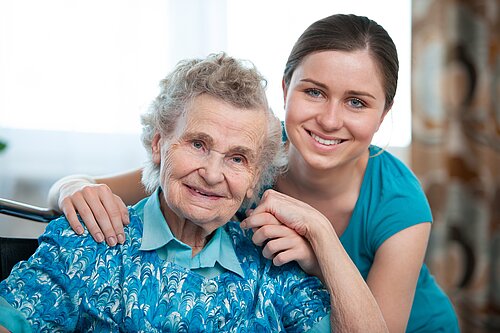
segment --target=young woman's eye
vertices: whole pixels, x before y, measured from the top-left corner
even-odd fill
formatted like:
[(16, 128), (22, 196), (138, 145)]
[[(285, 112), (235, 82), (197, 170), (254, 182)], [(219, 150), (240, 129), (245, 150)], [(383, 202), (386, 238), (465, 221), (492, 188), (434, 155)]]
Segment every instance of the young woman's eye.
[(359, 99), (355, 98), (351, 99), (350, 98), (349, 103), (350, 105), (355, 108), (362, 108), (366, 106), (364, 102)]
[(310, 89), (306, 89), (305, 92), (308, 95), (315, 98), (318, 98), (322, 96), (322, 92), (318, 89), (312, 88)]

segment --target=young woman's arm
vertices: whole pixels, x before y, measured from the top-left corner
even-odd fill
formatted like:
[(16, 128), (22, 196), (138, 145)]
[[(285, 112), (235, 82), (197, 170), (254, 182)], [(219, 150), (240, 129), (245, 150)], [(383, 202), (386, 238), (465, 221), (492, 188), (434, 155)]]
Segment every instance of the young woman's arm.
[[(419, 273), (423, 262), (430, 230), (430, 223), (421, 223), (408, 228), (397, 233), (385, 241), (375, 254), (375, 260), (370, 270), (366, 283), (372, 296), (375, 300), (382, 315), (389, 332), (405, 332), (408, 322), (412, 306)], [(341, 254), (345, 252), (339, 241), (331, 239), (326, 230), (321, 228), (312, 228), (311, 233), (308, 237), (317, 256), (321, 266), (326, 285), (331, 287), (338, 300), (347, 299), (352, 291), (348, 287), (355, 287), (354, 283), (345, 284), (346, 280), (357, 280), (360, 275), (352, 270), (354, 265), (346, 265), (348, 261)], [(353, 306), (356, 302), (351, 303), (337, 302), (337, 306), (341, 306), (344, 312), (357, 311)], [(358, 293), (360, 305), (367, 301), (365, 294)], [(338, 294), (345, 294), (346, 299)], [(355, 283), (364, 284), (360, 280)]]
[(77, 216), (77, 212), (89, 231), (97, 242), (105, 240), (111, 246), (124, 242), (123, 225), (129, 224), (128, 213), (126, 206), (134, 203), (147, 196), (141, 183), (142, 169), (132, 171), (111, 176), (94, 178), (89, 176), (76, 175), (65, 177), (59, 180), (51, 187), (48, 198), (49, 204), (52, 208), (61, 210), (66, 216), (72, 228), (79, 234), (83, 233), (83, 228)]
[[(242, 223), (242, 227), (249, 228), (259, 228), (268, 224), (271, 215), (288, 227), (294, 230), (308, 241), (321, 270), (321, 278), (331, 295), (331, 325), (338, 332), (387, 332), (388, 329), (382, 313), (373, 294), (349, 256), (344, 249), (333, 227), (326, 217), (314, 208), (300, 201), (269, 189), (264, 195), (260, 203)], [(265, 247), (272, 246), (271, 241), (277, 240), (270, 230), (269, 235), (269, 240)], [(304, 258), (312, 256), (301, 253), (301, 266), (305, 263)], [(268, 249), (269, 254), (279, 248)], [(295, 251), (291, 253), (300, 253), (306, 250)], [(314, 262), (311, 266), (315, 266)]]
[(379, 323), (381, 313), (383, 322), (378, 328), (382, 330), (385, 324), (390, 332), (404, 332), (408, 322), (418, 278), (424, 258), (431, 227), (431, 223), (420, 223), (401, 230), (384, 241), (377, 250), (366, 283), (344, 249), (331, 224), (321, 213), (308, 205), (278, 192), (267, 191), (259, 205), (243, 223), (243, 227), (254, 228), (253, 242), (263, 246), (263, 254), (278, 265), (295, 260), (308, 273), (318, 276), (326, 285), (332, 296), (332, 326), (339, 328), (358, 328), (362, 331), (379, 331), (370, 325)]
[(409, 318), (414, 298), (416, 286), (421, 268), (423, 263), (431, 229), (431, 223), (420, 223), (407, 228), (400, 231), (384, 241), (375, 254), (375, 258), (367, 278), (367, 283), (381, 310), (390, 332), (405, 332)]

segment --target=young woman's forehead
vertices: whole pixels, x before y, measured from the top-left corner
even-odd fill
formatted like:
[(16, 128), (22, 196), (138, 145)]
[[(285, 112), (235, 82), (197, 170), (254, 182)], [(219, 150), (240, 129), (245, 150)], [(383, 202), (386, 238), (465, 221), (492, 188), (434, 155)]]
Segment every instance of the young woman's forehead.
[(292, 81), (296, 83), (304, 80), (308, 80), (314, 82), (320, 86), (327, 86), (333, 84), (338, 85), (343, 84), (347, 85), (354, 84), (357, 86), (378, 87), (383, 94), (382, 76), (378, 68), (376, 63), (368, 51), (364, 50), (350, 52), (342, 51), (324, 51), (311, 54), (305, 57), (294, 73)]

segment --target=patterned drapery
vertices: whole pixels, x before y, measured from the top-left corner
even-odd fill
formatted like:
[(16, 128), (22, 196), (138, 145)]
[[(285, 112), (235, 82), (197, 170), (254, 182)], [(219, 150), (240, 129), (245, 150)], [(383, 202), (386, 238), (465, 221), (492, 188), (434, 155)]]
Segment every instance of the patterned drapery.
[(450, 295), (459, 315), (463, 332), (500, 332), (500, 100), (500, 0), (412, 0), (413, 19), (412, 26), (412, 128), (411, 166), (421, 181), (432, 206), (434, 223), (426, 260), (431, 270), (445, 291)]

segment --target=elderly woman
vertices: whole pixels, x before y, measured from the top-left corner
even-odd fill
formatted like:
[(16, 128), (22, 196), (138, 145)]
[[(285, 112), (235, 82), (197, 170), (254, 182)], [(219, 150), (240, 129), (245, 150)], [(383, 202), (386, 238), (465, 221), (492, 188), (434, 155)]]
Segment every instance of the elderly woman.
[(184, 332), (211, 331), (258, 332), (298, 331), (329, 329), (329, 296), (317, 278), (305, 275), (294, 263), (277, 267), (262, 256), (260, 251), (236, 222), (228, 222), (242, 203), (251, 204), (263, 187), (272, 181), (275, 173), (283, 164), (280, 124), (268, 107), (262, 78), (255, 68), (219, 53), (202, 60), (183, 61), (161, 83), (162, 90), (143, 119), (143, 141), (150, 158), (142, 182), (154, 194), (129, 208), (130, 220), (125, 243), (113, 248), (95, 242), (90, 236), (80, 237), (73, 232), (64, 217), (51, 222), (40, 239), (39, 249), (28, 261), (18, 264), (7, 279), (0, 284), (0, 324), (13, 331), (75, 331)]

